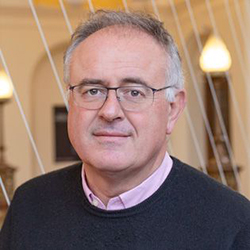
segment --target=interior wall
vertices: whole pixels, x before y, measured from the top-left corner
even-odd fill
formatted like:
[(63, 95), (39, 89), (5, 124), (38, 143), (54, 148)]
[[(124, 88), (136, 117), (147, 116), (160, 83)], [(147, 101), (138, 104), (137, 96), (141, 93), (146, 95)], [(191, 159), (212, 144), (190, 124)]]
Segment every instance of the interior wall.
[[(32, 128), (38, 150), (43, 161), (46, 173), (68, 165), (73, 162), (63, 162), (59, 163), (55, 161), (55, 129), (53, 108), (56, 106), (65, 106), (65, 104), (61, 93), (52, 71), (50, 63), (46, 55), (44, 55), (38, 63), (34, 71), (31, 90), (32, 100)], [(54, 62), (58, 71), (59, 76), (63, 76), (63, 54), (66, 48), (66, 44), (61, 44), (56, 46), (51, 49), (51, 53), (53, 57)], [(35, 157), (33, 155), (33, 164), (35, 167), (34, 171), (34, 175), (38, 175), (41, 174), (38, 163)], [(62, 81), (62, 87), (64, 91), (64, 96), (66, 96), (66, 86)]]
[[(0, 33), (1, 35), (0, 46), (6, 61), (10, 73), (25, 116), (30, 129), (32, 129), (32, 107), (33, 109), (32, 91), (34, 72), (39, 61), (46, 55), (42, 41), (33, 17), (28, 9), (11, 9), (7, 8), (5, 12), (1, 12), (0, 19)], [(14, 96), (11, 101), (5, 108), (5, 118), (4, 122), (5, 127), (6, 159), (7, 163), (16, 167), (15, 182), (16, 187), (33, 177), (36, 167), (34, 164), (35, 155), (22, 118)], [(65, 25), (63, 17), (57, 14), (49, 16), (42, 14), (41, 21), (48, 44), (51, 48), (64, 41), (68, 41), (70, 36), (68, 31)], [(39, 103), (43, 107), (45, 101)], [(55, 81), (53, 75), (51, 82)], [(34, 139), (37, 137), (34, 133), (33, 135)], [(43, 116), (42, 112), (39, 116)], [(47, 70), (52, 71), (51, 68)]]

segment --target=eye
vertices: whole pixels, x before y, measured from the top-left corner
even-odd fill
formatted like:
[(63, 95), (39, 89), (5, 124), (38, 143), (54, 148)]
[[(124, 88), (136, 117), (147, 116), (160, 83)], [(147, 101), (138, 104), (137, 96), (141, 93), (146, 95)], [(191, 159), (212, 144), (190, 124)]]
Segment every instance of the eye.
[(85, 98), (90, 97), (97, 97), (105, 95), (106, 93), (105, 94), (105, 89), (97, 87), (89, 86), (83, 86), (77, 90), (80, 92), (78, 92), (81, 96)]
[(139, 99), (146, 98), (147, 94), (144, 88), (140, 87), (136, 87), (134, 88), (128, 88), (125, 94), (128, 98)]
[(87, 85), (79, 85), (74, 89), (75, 97), (82, 101), (86, 101), (87, 102), (100, 100), (105, 99), (107, 95), (107, 91), (106, 89), (99, 86)]
[(86, 91), (86, 94), (88, 94), (92, 96), (94, 96), (100, 94), (100, 90), (95, 88), (96, 89), (90, 89)]
[(132, 97), (137, 97), (141, 95), (141, 93), (137, 90), (132, 90), (131, 89), (130, 94)]
[(122, 97), (126, 100), (130, 102), (141, 102), (145, 100), (148, 96), (148, 94), (146, 90), (146, 88), (137, 86), (130, 87), (130, 86), (128, 87), (122, 87), (120, 93)]

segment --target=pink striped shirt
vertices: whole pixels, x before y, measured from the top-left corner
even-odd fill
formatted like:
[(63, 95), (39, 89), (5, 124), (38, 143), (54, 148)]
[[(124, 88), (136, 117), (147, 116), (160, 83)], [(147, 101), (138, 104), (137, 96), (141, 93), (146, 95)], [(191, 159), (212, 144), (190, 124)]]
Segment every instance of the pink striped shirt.
[(101, 209), (108, 210), (119, 210), (129, 208), (138, 204), (145, 200), (153, 194), (161, 185), (167, 177), (170, 172), (172, 168), (173, 163), (168, 153), (167, 152), (162, 163), (159, 167), (154, 173), (136, 187), (117, 196), (110, 199), (106, 207), (99, 198), (92, 192), (88, 186), (86, 181), (84, 169), (84, 164), (82, 170), (82, 184), (84, 192), (90, 203), (97, 207)]

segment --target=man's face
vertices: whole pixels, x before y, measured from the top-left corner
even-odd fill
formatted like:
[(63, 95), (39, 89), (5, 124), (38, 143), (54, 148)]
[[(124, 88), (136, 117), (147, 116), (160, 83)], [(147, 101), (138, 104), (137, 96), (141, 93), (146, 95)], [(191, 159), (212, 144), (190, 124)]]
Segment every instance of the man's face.
[[(115, 91), (111, 90), (107, 99), (102, 107), (97, 110), (90, 110), (80, 107), (75, 104), (71, 92), (69, 100), (68, 131), (71, 142), (80, 157), (83, 161), (87, 169), (91, 169), (97, 171), (103, 171), (111, 174), (120, 172), (131, 173), (144, 170), (148, 173), (153, 172), (155, 168), (159, 166), (165, 154), (167, 141), (166, 135), (171, 133), (177, 114), (172, 114), (171, 105), (166, 100), (164, 91), (155, 93), (155, 99), (151, 106), (146, 109), (139, 112), (124, 110), (116, 96)], [(131, 85), (131, 79), (136, 79), (144, 83), (153, 88), (161, 88), (166, 86), (166, 68), (167, 66), (165, 50), (152, 38), (148, 35), (140, 31), (114, 28), (105, 28), (93, 34), (84, 41), (80, 43), (73, 53), (70, 70), (70, 81), (71, 85), (76, 85), (84, 80), (98, 82), (107, 87), (115, 87)]]

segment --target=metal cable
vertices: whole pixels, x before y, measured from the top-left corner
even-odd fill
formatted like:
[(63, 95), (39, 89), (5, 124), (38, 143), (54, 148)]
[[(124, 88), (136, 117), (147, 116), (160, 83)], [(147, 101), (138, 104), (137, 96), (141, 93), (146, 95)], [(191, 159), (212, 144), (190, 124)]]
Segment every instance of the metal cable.
[(192, 82), (194, 86), (198, 100), (202, 115), (208, 135), (211, 145), (215, 158), (218, 168), (221, 180), (223, 184), (227, 185), (227, 183), (222, 165), (220, 159), (216, 146), (212, 132), (206, 115), (205, 108), (204, 108), (202, 100), (201, 95), (198, 88), (198, 84), (193, 68), (190, 57), (185, 41), (181, 27), (176, 9), (172, 0), (169, 0), (170, 5), (174, 18), (177, 28), (177, 29), (181, 42), (184, 52), (185, 57), (187, 62), (190, 73), (191, 74)]
[(129, 12), (129, 10), (128, 5), (126, 0), (122, 0), (124, 7), (125, 10), (128, 14)]
[[(242, 121), (241, 116), (239, 110), (238, 103), (236, 99), (234, 89), (233, 91), (232, 83), (231, 79), (229, 75), (229, 72), (225, 72), (225, 75), (228, 83), (230, 95), (232, 99), (233, 105), (234, 105), (237, 118), (238, 121)], [(210, 2), (208, 0), (204, 0), (206, 1), (206, 5), (208, 12), (213, 31), (216, 36), (220, 37), (215, 20)], [(239, 122), (239, 125), (243, 140), (248, 159), (250, 159), (250, 149), (248, 137), (245, 129), (243, 125), (243, 122)]]
[(91, 0), (88, 0), (89, 8), (92, 13), (95, 13), (95, 9), (94, 8)]
[(40, 168), (42, 173), (44, 174), (45, 172), (44, 166), (42, 162), (39, 154), (34, 140), (30, 129), (25, 115), (20, 101), (17, 93), (11, 76), (4, 58), (4, 56), (1, 50), (0, 51), (0, 56), (3, 63), (4, 69), (8, 76), (10, 80), (13, 91), (13, 94), (15, 98), (17, 104), (22, 118), (26, 129), (32, 146), (38, 162)]
[(33, 15), (37, 25), (40, 35), (46, 51), (48, 57), (56, 80), (58, 86), (64, 102), (67, 110), (68, 110), (68, 103), (66, 98), (64, 92), (56, 67), (49, 49), (48, 44), (45, 37), (40, 23), (32, 0), (29, 0), (29, 4)]
[(239, 3), (238, 0), (233, 0), (233, 1), (235, 8), (236, 16), (239, 23), (240, 29), (241, 34), (244, 40), (245, 46), (247, 49), (247, 42), (248, 40), (245, 32), (243, 31), (247, 29), (246, 28), (243, 21), (242, 15), (240, 9)]
[(64, 18), (68, 29), (70, 33), (71, 36), (73, 34), (73, 30), (67, 14), (63, 1), (64, 0), (59, 0), (59, 2)]
[[(205, 73), (209, 86), (215, 107), (217, 115), (218, 115), (218, 119), (223, 135), (223, 136), (228, 153), (231, 160), (233, 171), (236, 181), (239, 190), (240, 188), (240, 180), (235, 159), (229, 139), (228, 133), (224, 122), (221, 110), (216, 93), (211, 75), (209, 73), (205, 72)], [(201, 40), (196, 23), (193, 12), (190, 2), (190, 0), (185, 0), (185, 1), (191, 21), (195, 36), (196, 41), (197, 43), (200, 54), (202, 53), (203, 48)]]
[[(233, 22), (231, 11), (229, 5), (228, 0), (224, 0), (224, 3), (226, 11), (227, 16), (229, 21), (229, 25), (230, 29), (233, 39), (236, 50), (237, 55), (240, 66), (244, 80), (244, 82), (246, 86), (246, 92), (247, 90), (249, 94), (250, 92), (250, 86), (247, 75), (246, 69), (244, 63), (244, 59), (241, 51), (239, 42), (237, 38), (236, 27), (235, 29), (234, 20)], [(212, 9), (211, 10), (212, 12)]]
[[(190, 117), (189, 111), (188, 111), (186, 107), (185, 111), (185, 115), (187, 119), (188, 123), (192, 138), (194, 142), (194, 144), (198, 157), (201, 167), (203, 172), (207, 174), (206, 164), (205, 163), (203, 155), (200, 149), (197, 137), (194, 131), (194, 128), (193, 123)], [(152, 1), (153, 8), (156, 16), (158, 16), (158, 20), (161, 21), (160, 18), (159, 12), (156, 4), (155, 1)], [(170, 147), (170, 148), (172, 152), (172, 147)]]
[(192, 120), (191, 119), (188, 109), (184, 109), (186, 110), (184, 111), (188, 122), (189, 127), (194, 144), (198, 157), (202, 170), (206, 175), (208, 173), (207, 170), (206, 164), (204, 160), (204, 158), (199, 145), (197, 136), (196, 135)]
[(249, 142), (247, 134), (244, 126), (243, 125), (242, 119), (241, 116), (239, 109), (238, 102), (235, 95), (235, 92), (232, 86), (232, 81), (228, 72), (225, 73), (226, 77), (229, 84), (229, 90), (231, 98), (233, 103), (233, 107), (235, 108), (235, 113), (237, 117), (237, 119), (236, 119), (238, 123), (242, 137), (245, 150), (249, 160), (250, 162), (250, 142)]
[(151, 0), (152, 6), (155, 14), (159, 21), (161, 21), (161, 20), (158, 8), (157, 7), (155, 0)]
[(8, 196), (7, 192), (2, 179), (0, 175), (0, 185), (2, 189), (4, 196), (8, 206), (10, 206), (10, 200)]

